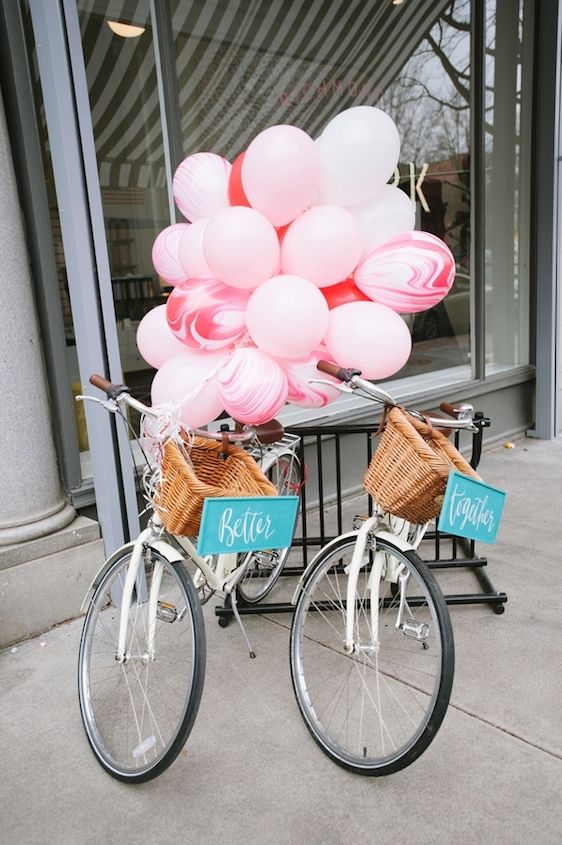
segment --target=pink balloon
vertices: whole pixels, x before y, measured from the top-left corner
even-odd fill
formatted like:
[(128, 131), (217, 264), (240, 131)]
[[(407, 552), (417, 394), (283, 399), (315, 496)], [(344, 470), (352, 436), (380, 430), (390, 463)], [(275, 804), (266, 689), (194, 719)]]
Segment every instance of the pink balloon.
[(255, 288), (266, 279), (278, 272), (280, 259), (279, 243), (274, 227), (262, 214), (252, 208), (239, 206), (231, 206), (216, 213), (208, 223), (203, 238), (203, 246), (205, 258), (215, 277), (231, 286), (247, 289)]
[(158, 275), (171, 286), (186, 280), (186, 275), (179, 258), (179, 245), (181, 237), (188, 228), (189, 224), (181, 223), (171, 225), (162, 230), (155, 239), (152, 249), (152, 263)]
[(206, 152), (201, 152), (189, 156), (177, 167), (173, 179), (173, 193), (177, 207), (188, 220), (192, 221), (211, 216), (219, 210), (229, 205), (228, 188), (231, 168), (231, 164), (223, 157), (214, 153)]
[(363, 234), (364, 246), (364, 255), (383, 243), (404, 232), (413, 230), (415, 225), (415, 209), (412, 200), (405, 192), (398, 188), (390, 185), (384, 185), (374, 196), (363, 202), (348, 209), (356, 220)]
[(179, 261), (184, 271), (186, 279), (193, 279), (212, 278), (213, 274), (205, 258), (203, 248), (203, 236), (210, 218), (202, 218), (189, 225), (185, 231), (183, 231), (180, 237), (178, 247), (178, 255)]
[(325, 299), (318, 288), (307, 279), (291, 275), (279, 275), (271, 278), (264, 282), (251, 294), (246, 311), (246, 322), (249, 334), (256, 345), (265, 352), (275, 357), (290, 358), (306, 355), (320, 343), (328, 326), (329, 310)]
[(250, 144), (242, 161), (241, 176), (244, 191), (252, 207), (258, 210), (277, 227), (285, 225), (293, 220), (309, 206), (317, 192), (319, 184), (320, 162), (315, 143), (307, 133), (297, 127), (289, 125), (278, 125), (270, 127), (258, 134)]
[(310, 383), (313, 380), (320, 379), (331, 382), (335, 385), (340, 383), (338, 380), (318, 371), (317, 364), (319, 360), (331, 360), (331, 356), (326, 348), (315, 350), (304, 360), (292, 361), (288, 360), (280, 361), (287, 374), (288, 382), (288, 402), (295, 405), (308, 408), (316, 408), (323, 407), (340, 396), (340, 392), (336, 387), (332, 388), (325, 384)]
[(290, 225), (283, 238), (281, 249), (281, 272), (304, 277), (320, 287), (326, 287), (341, 281), (351, 274), (361, 257), (363, 249), (363, 241), (359, 225), (348, 210), (335, 206), (318, 206), (305, 212)]
[(184, 351), (165, 362), (155, 375), (151, 389), (152, 405), (157, 406), (171, 405), (173, 410), (188, 427), (200, 427), (217, 418), (224, 408), (219, 394), (218, 374), (222, 364), (226, 362), (228, 354), (223, 351), (207, 352), (185, 349)]
[(287, 376), (281, 366), (266, 354), (252, 347), (236, 349), (219, 374), (219, 392), (224, 408), (234, 419), (244, 423), (259, 424), (266, 422), (273, 418), (286, 402), (288, 390)]
[(143, 317), (138, 326), (136, 336), (136, 341), (139, 351), (143, 358), (148, 364), (156, 369), (160, 368), (167, 360), (184, 350), (184, 346), (172, 332), (166, 318), (166, 305), (161, 305), (154, 308)]
[(426, 232), (414, 231), (403, 233), (372, 250), (357, 267), (354, 276), (356, 286), (374, 301), (385, 305), (400, 313), (416, 313), (431, 308), (443, 299), (453, 283), (455, 275), (455, 263), (453, 255), (442, 240)]
[(215, 349), (228, 346), (240, 339), (246, 333), (245, 312), (250, 293), (230, 287), (215, 279), (191, 279), (187, 282), (174, 288), (167, 300), (166, 309), (168, 324), (173, 334), (189, 347), (198, 348)]
[(325, 338), (325, 343), (335, 361), (342, 366), (360, 369), (366, 379), (386, 379), (401, 369), (409, 358), (412, 342), (409, 330), (404, 320), (396, 312), (385, 306), (372, 302), (352, 302), (340, 306), (330, 311), (330, 323)]

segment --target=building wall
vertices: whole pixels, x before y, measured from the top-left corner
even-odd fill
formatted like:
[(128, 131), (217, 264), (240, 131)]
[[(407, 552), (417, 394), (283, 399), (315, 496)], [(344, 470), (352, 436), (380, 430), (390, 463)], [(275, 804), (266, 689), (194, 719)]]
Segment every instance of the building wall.
[(98, 523), (77, 516), (64, 495), (57, 465), (41, 339), (38, 326), (23, 220), (20, 206), (3, 102), (0, 97), (0, 170), (3, 188), (0, 194), (0, 227), (4, 235), (0, 240), (0, 374), (1, 383), (0, 426), (4, 459), (0, 479), (0, 647), (40, 631), (77, 613), (90, 579), (102, 560)]

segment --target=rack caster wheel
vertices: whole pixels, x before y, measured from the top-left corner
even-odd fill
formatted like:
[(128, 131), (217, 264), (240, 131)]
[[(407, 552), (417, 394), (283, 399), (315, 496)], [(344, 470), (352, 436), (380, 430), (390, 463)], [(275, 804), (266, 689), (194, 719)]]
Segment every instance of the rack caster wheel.
[(493, 605), (493, 610), (496, 615), (500, 615), (504, 613), (505, 609), (505, 607), (503, 603), (498, 603)]
[[(218, 618), (218, 623), (220, 627), (225, 628), (229, 625), (230, 621), (230, 615), (219, 615)], [(229, 595), (227, 595), (223, 604), (224, 609), (231, 609), (231, 600)]]

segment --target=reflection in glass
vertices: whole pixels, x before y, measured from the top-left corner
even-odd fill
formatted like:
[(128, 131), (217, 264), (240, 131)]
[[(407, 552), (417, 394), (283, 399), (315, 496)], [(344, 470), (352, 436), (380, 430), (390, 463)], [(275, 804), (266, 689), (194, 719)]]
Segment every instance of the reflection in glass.
[(432, 233), (446, 242), (455, 257), (456, 276), (449, 294), (435, 307), (418, 315), (405, 317), (413, 330), (414, 350), (403, 374), (412, 374), (469, 364), (471, 357), (471, 277), (470, 256), (471, 244), (470, 99), (471, 95), (470, 40), (471, 0), (458, 0), (448, 6), (425, 33), (421, 42), (382, 97), (379, 105), (389, 113), (398, 125), (402, 140), (400, 172), (395, 181), (409, 193), (416, 205), (417, 217), (416, 227)]
[(366, 3), (360, 0), (313, 1), (305, 5), (289, 0), (236, 0), (226, 5), (215, 0), (186, 4), (176, 0), (172, 7), (181, 128), (185, 156), (201, 150), (214, 151), (233, 161), (258, 132), (273, 124), (291, 123), (317, 137), (331, 117), (353, 105), (379, 105), (395, 119), (402, 141), (401, 161), (395, 181), (413, 200), (417, 214), (416, 226), (445, 240), (456, 258), (458, 276), (450, 300), (425, 315), (405, 317), (415, 340), (413, 355), (401, 376), (467, 364), (470, 357), (470, 1), (412, 3), (395, 6), (390, 3)]
[[(93, 126), (122, 365), (126, 381), (134, 387), (139, 398), (147, 395), (154, 372), (139, 355), (136, 345), (136, 330), (143, 315), (166, 299), (154, 270), (151, 258), (152, 245), (158, 232), (170, 223), (169, 217), (163, 146), (153, 38), (148, 0), (143, 0), (117, 8), (117, 4), (93, 4), (87, 0), (77, 0)], [(134, 27), (135, 37), (125, 37), (107, 25), (110, 20)]]

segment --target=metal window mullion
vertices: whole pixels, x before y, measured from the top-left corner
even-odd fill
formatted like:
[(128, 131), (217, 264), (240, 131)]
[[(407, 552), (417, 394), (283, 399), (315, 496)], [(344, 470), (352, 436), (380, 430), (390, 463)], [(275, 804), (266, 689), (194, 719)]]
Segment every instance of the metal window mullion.
[(175, 205), (172, 187), (173, 177), (175, 170), (183, 158), (183, 149), (180, 118), (179, 97), (172, 25), (171, 20), (172, 16), (168, 0), (150, 0), (151, 19), (153, 31), (153, 40), (161, 119), (170, 219), (171, 224), (183, 218)]
[(485, 197), (486, 188), (485, 167), (485, 28), (486, 24), (484, 0), (473, 0), (472, 7), (471, 50), (471, 113), (472, 117), (471, 128), (472, 161), (471, 170), (471, 283), (473, 290), (471, 309), (471, 358), (472, 378), (482, 381), (485, 377), (485, 333), (486, 329), (485, 314)]
[(534, 226), (533, 237), (533, 276), (536, 289), (535, 312), (536, 386), (536, 408), (535, 429), (528, 434), (547, 439), (559, 436), (559, 415), (557, 398), (559, 391), (559, 318), (560, 254), (559, 231), (560, 200), (559, 171), (562, 156), (560, 122), (562, 16), (558, 0), (544, 0), (537, 8), (537, 25), (534, 97), (535, 102), (533, 152), (534, 171), (533, 178), (534, 193), (532, 202)]
[[(99, 291), (109, 378), (116, 383), (121, 383), (123, 379), (106, 236), (88, 89), (77, 9), (75, 0), (62, 0), (66, 27), (79, 133), (82, 152), (88, 204)], [(126, 511), (127, 539), (136, 537), (140, 530), (133, 463), (128, 433), (124, 425), (118, 425), (116, 431), (122, 487), (122, 498)]]
[[(72, 84), (61, 6), (57, 3), (44, 4), (43, 0), (30, 0), (29, 5), (37, 52), (37, 56), (54, 174), (72, 310), (76, 335), (76, 346), (81, 379), (83, 383), (106, 359), (95, 271), (95, 260)], [(108, 554), (123, 543), (125, 533), (119, 503), (122, 497), (122, 487), (116, 457), (112, 448), (113, 439), (112, 422), (107, 413), (86, 403), (86, 413), (99, 520)]]

